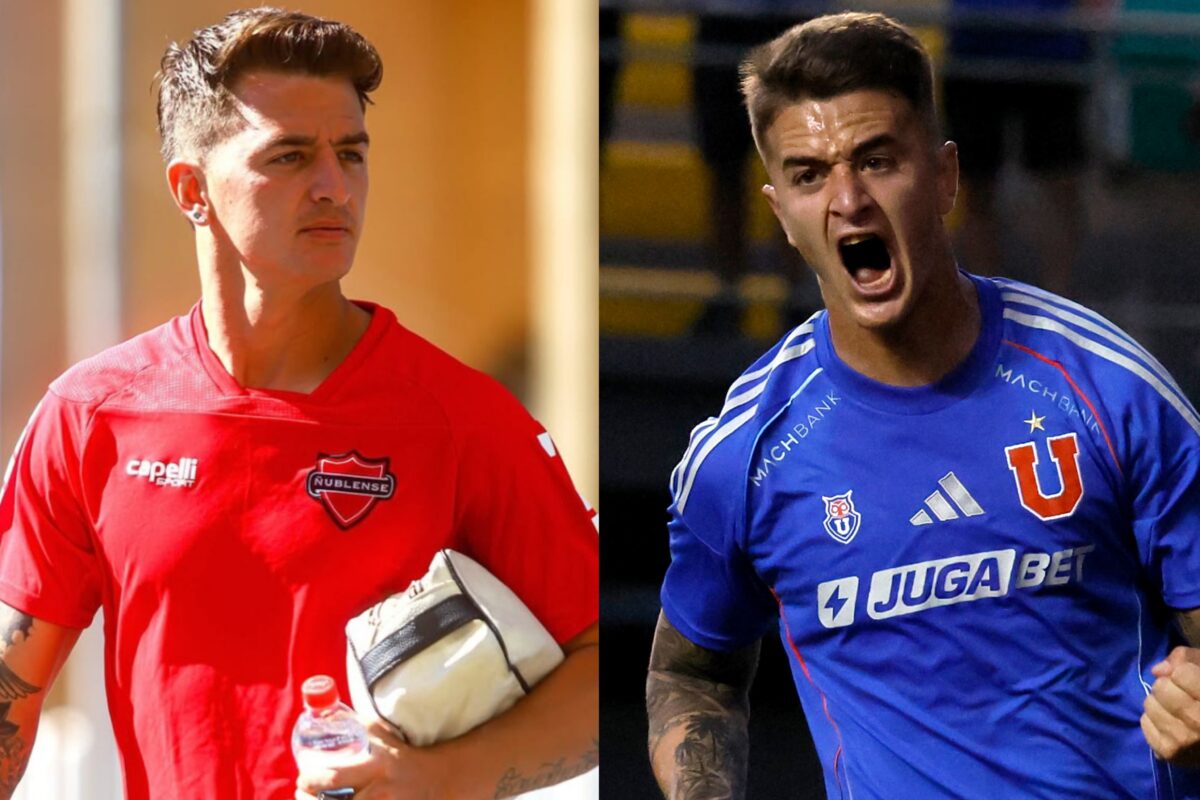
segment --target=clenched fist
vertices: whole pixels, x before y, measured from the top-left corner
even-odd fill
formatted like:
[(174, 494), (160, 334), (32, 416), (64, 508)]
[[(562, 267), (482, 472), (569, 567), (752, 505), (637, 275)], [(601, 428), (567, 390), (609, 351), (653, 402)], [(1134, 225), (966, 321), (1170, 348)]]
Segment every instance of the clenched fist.
[(1151, 693), (1145, 700), (1141, 726), (1147, 742), (1160, 757), (1174, 763), (1190, 766), (1200, 766), (1200, 649), (1180, 646), (1175, 648), (1164, 661), (1153, 666), (1152, 673), (1156, 678)]

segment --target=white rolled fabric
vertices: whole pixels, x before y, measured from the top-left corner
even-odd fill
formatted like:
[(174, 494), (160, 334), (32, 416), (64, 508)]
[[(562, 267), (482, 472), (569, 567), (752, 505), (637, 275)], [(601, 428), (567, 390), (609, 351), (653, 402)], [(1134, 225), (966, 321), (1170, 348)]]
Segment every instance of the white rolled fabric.
[(479, 563), (456, 551), (445, 549), (436, 554), (426, 574), (402, 592), (391, 596), (346, 623), (347, 671), (352, 705), (364, 719), (383, 718), (411, 745), (427, 745), (457, 737), (506, 710), (562, 662), (564, 654), (551, 636), (517, 596)]

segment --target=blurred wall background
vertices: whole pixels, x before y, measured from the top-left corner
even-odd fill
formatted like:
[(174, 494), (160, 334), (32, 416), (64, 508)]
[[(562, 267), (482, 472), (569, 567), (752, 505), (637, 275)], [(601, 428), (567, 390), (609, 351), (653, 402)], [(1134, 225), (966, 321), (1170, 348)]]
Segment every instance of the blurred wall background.
[[(595, 19), (592, 4), (518, 0), (462, 0), (383, 3), (366, 0), (312, 0), (294, 8), (347, 22), (368, 36), (384, 57), (384, 79), (366, 116), (372, 138), (370, 203), (355, 268), (345, 284), (348, 296), (376, 300), (395, 310), (402, 323), (473, 366), (494, 375), (516, 392), (553, 434), (583, 495), (597, 498), (595, 266)], [(0, 447), (7, 456), (48, 383), (71, 363), (188, 310), (199, 296), (191, 232), (168, 198), (155, 123), (153, 76), (165, 47), (243, 4), (222, 0), (164, 3), (147, 0), (0, 0)], [(50, 703), (66, 700), (90, 714), (103, 714), (100, 642), (87, 635), (73, 657)], [(87, 798), (105, 798), (103, 783), (82, 773)], [(30, 796), (69, 797), (61, 783)], [(549, 85), (542, 78), (549, 71), (574, 83)], [(533, 178), (553, 169), (559, 188)], [(572, 116), (554, 110), (565, 101)], [(69, 714), (64, 729), (80, 723)]]

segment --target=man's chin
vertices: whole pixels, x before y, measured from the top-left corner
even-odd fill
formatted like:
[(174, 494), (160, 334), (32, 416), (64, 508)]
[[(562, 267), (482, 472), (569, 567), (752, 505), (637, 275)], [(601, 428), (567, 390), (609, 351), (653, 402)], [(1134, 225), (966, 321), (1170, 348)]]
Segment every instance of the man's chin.
[(858, 327), (874, 333), (885, 334), (901, 329), (909, 317), (910, 310), (906, 296), (901, 295), (877, 302), (854, 302), (851, 307), (851, 318)]
[(343, 249), (339, 252), (305, 253), (297, 259), (297, 263), (303, 264), (302, 274), (325, 281), (338, 280), (346, 276), (351, 270), (353, 263), (354, 249), (347, 251)]

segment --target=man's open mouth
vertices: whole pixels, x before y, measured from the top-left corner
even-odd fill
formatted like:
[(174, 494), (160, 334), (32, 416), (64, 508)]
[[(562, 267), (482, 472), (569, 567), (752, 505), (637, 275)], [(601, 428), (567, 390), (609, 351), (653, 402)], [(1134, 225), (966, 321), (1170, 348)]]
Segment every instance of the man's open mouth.
[(892, 265), (891, 255), (885, 241), (874, 233), (848, 236), (839, 243), (839, 251), (843, 264), (858, 285), (870, 285), (883, 278)]

